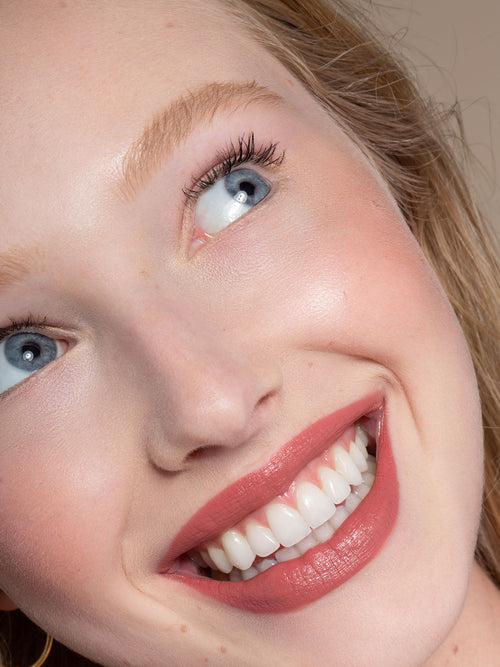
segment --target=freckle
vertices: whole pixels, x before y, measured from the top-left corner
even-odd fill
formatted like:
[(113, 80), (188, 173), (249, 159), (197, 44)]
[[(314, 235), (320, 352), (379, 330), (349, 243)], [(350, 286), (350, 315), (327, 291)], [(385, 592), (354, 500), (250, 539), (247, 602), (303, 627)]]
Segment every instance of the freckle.
[(188, 630), (187, 626), (183, 624), (180, 628), (182, 633), (186, 633)]
[(197, 604), (196, 607), (198, 611), (201, 611), (201, 605)]
[(175, 26), (176, 25), (172, 22), (168, 22), (166, 25), (167, 28), (174, 28)]
[(453, 648), (453, 653), (456, 655), (458, 651), (458, 645), (455, 645)]
[(221, 647), (220, 645), (220, 652), (224, 654), (225, 653), (227, 652), (227, 647), (222, 645)]

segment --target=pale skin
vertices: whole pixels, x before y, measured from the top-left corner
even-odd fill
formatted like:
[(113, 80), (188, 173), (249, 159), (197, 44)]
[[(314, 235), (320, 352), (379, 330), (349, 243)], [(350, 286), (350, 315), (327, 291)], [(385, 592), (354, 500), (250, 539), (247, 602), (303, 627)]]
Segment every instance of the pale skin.
[[(1, 127), (0, 252), (10, 252), (10, 278), (29, 257), (30, 272), (0, 285), (0, 326), (8, 329), (11, 320), (42, 319), (41, 333), (61, 342), (59, 358), (7, 391), (0, 402), (0, 580), (2, 608), (19, 607), (63, 643), (104, 665), (394, 665), (494, 664), (499, 654), (500, 594), (472, 561), (481, 502), (482, 440), (477, 389), (468, 350), (450, 306), (381, 179), (351, 141), (279, 63), (247, 37), (217, 3), (189, 2), (43, 3), (4, 2), (0, 7), (3, 106)], [(317, 601), (289, 614), (259, 615), (225, 605), (157, 573), (157, 565), (173, 537), (200, 507), (231, 483), (265, 463), (274, 452), (310, 423), (374, 390), (384, 392), (401, 496), (396, 525), (376, 557), (346, 583)], [(214, 165), (217, 151), (251, 132), (259, 145), (275, 142), (286, 155), (279, 167), (250, 166), (270, 184), (270, 193), (263, 201), (198, 247), (194, 222), (195, 204), (187, 202), (182, 191)], [(271, 92), (269, 99), (233, 100), (182, 138), (129, 191), (120, 181), (124, 156), (150, 119), (187, 93), (214, 82), (255, 83)]]

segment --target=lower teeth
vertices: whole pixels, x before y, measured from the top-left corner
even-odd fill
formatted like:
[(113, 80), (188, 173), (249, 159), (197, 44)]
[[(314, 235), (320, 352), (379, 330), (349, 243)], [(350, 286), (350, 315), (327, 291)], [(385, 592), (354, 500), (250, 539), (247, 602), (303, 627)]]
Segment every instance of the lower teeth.
[[(330, 519), (315, 529), (307, 536), (294, 546), (286, 547), (281, 547), (272, 554), (264, 558), (257, 556), (251, 566), (245, 570), (234, 567), (228, 574), (211, 567), (204, 567), (200, 572), (200, 576), (207, 576), (216, 580), (238, 582), (250, 579), (279, 563), (299, 557), (311, 549), (329, 540), (342, 524), (368, 494), (374, 481), (376, 466), (376, 458), (370, 454), (367, 461), (369, 469), (362, 474), (362, 483), (351, 487), (351, 492), (342, 503), (336, 506), (336, 511)], [(199, 563), (201, 559), (198, 552), (192, 556)]]

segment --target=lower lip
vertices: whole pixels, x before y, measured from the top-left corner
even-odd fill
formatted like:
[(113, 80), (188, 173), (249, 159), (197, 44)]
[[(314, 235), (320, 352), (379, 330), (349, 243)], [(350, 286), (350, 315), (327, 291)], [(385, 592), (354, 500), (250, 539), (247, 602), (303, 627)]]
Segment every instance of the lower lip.
[(180, 574), (170, 575), (205, 595), (237, 608), (256, 613), (284, 613), (296, 610), (319, 599), (332, 591), (352, 577), (375, 557), (391, 532), (396, 519), (398, 508), (398, 484), (396, 470), (386, 424), (383, 418), (380, 430), (377, 455), (377, 473), (372, 489), (363, 501), (334, 534), (330, 540), (312, 549), (299, 558), (278, 564), (249, 580), (241, 582), (218, 581), (203, 577), (193, 577)]

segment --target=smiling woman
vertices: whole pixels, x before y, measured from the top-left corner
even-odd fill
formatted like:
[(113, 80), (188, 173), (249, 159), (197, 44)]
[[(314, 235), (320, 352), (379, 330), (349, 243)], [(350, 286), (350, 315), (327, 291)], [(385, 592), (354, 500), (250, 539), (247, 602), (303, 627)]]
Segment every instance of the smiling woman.
[(436, 111), (420, 99), (409, 78), (368, 28), (358, 8), (340, 0), (200, 0), (8, 3), (0, 4), (2, 114), (0, 178), (0, 581), (5, 663), (81, 665), (267, 665), (370, 666), (494, 664), (499, 652), (500, 586), (500, 492), (498, 486), (499, 294), (493, 241), (475, 208)]

